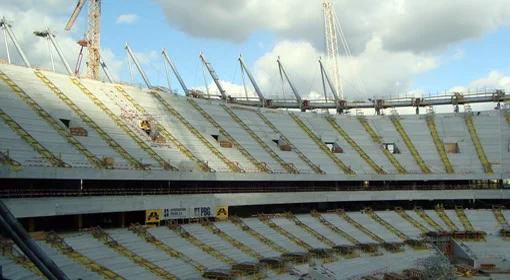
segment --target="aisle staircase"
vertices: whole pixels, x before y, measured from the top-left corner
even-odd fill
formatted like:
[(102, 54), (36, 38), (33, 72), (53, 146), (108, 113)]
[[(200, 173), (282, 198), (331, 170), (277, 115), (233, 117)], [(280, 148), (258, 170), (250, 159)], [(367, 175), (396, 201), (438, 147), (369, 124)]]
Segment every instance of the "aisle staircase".
[(147, 228), (141, 225), (137, 224), (133, 224), (128, 229), (137, 234), (140, 238), (153, 245), (169, 256), (174, 258), (178, 258), (191, 265), (198, 271), (201, 273), (205, 272), (207, 269), (207, 267), (177, 250), (174, 249), (166, 244), (162, 242), (147, 231)]
[(12, 158), (10, 156), (8, 151), (6, 152), (0, 151), (0, 164), (8, 165), (11, 169), (11, 170), (16, 172), (22, 170), (23, 167), (22, 167), (21, 163), (20, 163)]
[(387, 173), (369, 157), (369, 155), (354, 141), (348, 134), (336, 121), (334, 117), (330, 116), (326, 116), (326, 119), (330, 124), (342, 137), (360, 156), (377, 174), (382, 175), (386, 175)]
[(423, 234), (425, 234), (429, 232), (429, 230), (419, 222), (415, 219), (406, 213), (406, 211), (401, 207), (396, 207), (395, 210), (395, 212), (401, 216), (401, 217), (407, 221), (416, 228)]
[(493, 174), (492, 166), (487, 157), (484, 150), (479, 138), (474, 122), (473, 117), (473, 113), (471, 112), (466, 112), (464, 117), (466, 125), (468, 129), (470, 136), (475, 147), (475, 149), (481, 163), (485, 173), (489, 175)]
[(254, 110), (257, 114), (268, 127), (272, 129), (275, 134), (279, 135), (280, 139), (282, 140), (290, 146), (291, 150), (295, 152), (301, 160), (302, 160), (317, 174), (325, 174), (325, 172), (318, 166), (314, 163), (300, 150), (294, 145), (292, 143), (288, 138), (284, 136), (264, 114), (258, 110)]
[(211, 117), (197, 102), (190, 98), (186, 100), (214, 127), (230, 142), (239, 150), (242, 155), (246, 158), (261, 172), (268, 173), (272, 173), (265, 163), (260, 162), (252, 155), (232, 137), (224, 128), (220, 126), (218, 122)]
[(106, 279), (113, 280), (117, 280), (126, 279), (121, 276), (108, 268), (98, 263), (76, 251), (69, 245), (59, 236), (53, 232), (46, 232), (45, 235), (45, 241), (62, 254), (66, 256), (82, 266), (92, 271), (97, 273)]
[(499, 205), (494, 205), (492, 208), (494, 214), (497, 221), (500, 226), (505, 227), (510, 227), (503, 213), (504, 207), (505, 206)]
[[(155, 91), (151, 91), (152, 94), (165, 109), (182, 123), (192, 134), (218, 158), (227, 165), (230, 171), (238, 173), (244, 173), (245, 171), (235, 163), (229, 159), (224, 155), (212, 144), (183, 116), (172, 106), (162, 97), (160, 93)], [(128, 95), (130, 99), (133, 97)]]
[(46, 279), (42, 273), (33, 263), (29, 258), (24, 255), (21, 251), (15, 250), (13, 241), (9, 239), (3, 239), (3, 237), (0, 241), (0, 245), (1, 255), (5, 256), (15, 263), (16, 263), (38, 276), (42, 279)]
[(410, 152), (413, 157), (423, 173), (426, 174), (432, 173), (428, 167), (425, 162), (420, 155), (418, 151), (412, 142), (407, 133), (402, 125), (398, 116), (394, 115), (395, 116), (391, 116), (391, 120), (395, 128), (403, 140)]
[(364, 116), (359, 116), (358, 119), (366, 131), (370, 136), (374, 142), (374, 143), (378, 144), (380, 148), (384, 154), (390, 162), (396, 169), (399, 173), (400, 174), (407, 174), (407, 172), (405, 168), (401, 165), (393, 154), (382, 146), (381, 138), (372, 128)]
[(380, 237), (371, 231), (354, 220), (342, 209), (338, 209), (336, 212), (337, 215), (356, 228), (368, 236), (375, 241), (379, 243), (385, 243), (385, 240)]
[(221, 104), (221, 106), (233, 120), (247, 132), (260, 146), (266, 152), (282, 167), (286, 170), (287, 173), (294, 174), (298, 174), (299, 172), (293, 165), (293, 164), (285, 162), (282, 158), (257, 135), (245, 122), (241, 120), (233, 110), (224, 104)]
[(70, 168), (71, 166), (63, 161), (46, 148), (39, 142), (34, 138), (25, 130), (13, 119), (8, 115), (0, 108), (0, 117), (5, 123), (8, 126), (22, 139), (28, 144), (41, 156), (49, 162), (52, 166), (57, 167), (61, 167)]
[(289, 112), (289, 115), (295, 122), (316, 144), (337, 166), (347, 175), (354, 176), (355, 172), (341, 160), (329, 149), (313, 131), (309, 129), (306, 125), (295, 113)]
[(360, 243), (357, 239), (352, 236), (330, 222), (323, 217), (320, 213), (316, 211), (311, 211), (311, 215), (319, 220), (319, 222), (327, 227), (331, 230), (339, 235), (343, 238), (348, 241), (354, 245), (359, 245)]
[(149, 155), (156, 161), (166, 170), (178, 171), (178, 169), (170, 164), (169, 162), (164, 159), (156, 152), (142, 139), (133, 131), (126, 124), (120, 117), (115, 114), (101, 101), (88, 89), (81, 83), (79, 79), (75, 77), (70, 77), (72, 83), (76, 85), (82, 92), (84, 94), (98, 107), (112, 119), (116, 125), (120, 127), (139, 147)]
[(242, 230), (246, 232), (272, 249), (277, 252), (281, 253), (282, 254), (286, 254), (290, 252), (270, 239), (258, 232), (254, 230), (250, 227), (241, 219), (239, 217), (231, 216), (230, 221), (237, 226)]
[(203, 252), (208, 254), (227, 264), (232, 265), (236, 264), (236, 261), (230, 257), (217, 250), (211, 246), (198, 239), (179, 225), (173, 224), (168, 227), (175, 232), (195, 246), (201, 249)]
[(287, 238), (302, 248), (308, 251), (310, 251), (314, 248), (293, 234), (284, 229), (272, 221), (270, 215), (259, 214), (258, 217), (260, 221), (261, 221), (268, 226)]
[[(155, 124), (157, 129), (162, 136), (171, 141), (174, 146), (183, 154), (189, 159), (197, 164), (201, 171), (208, 172), (214, 172), (205, 162), (200, 159), (195, 155), (183, 144), (167, 129), (159, 122), (153, 118)], [(133, 97), (127, 93), (121, 85), (115, 85), (116, 90), (139, 112), (144, 115), (151, 116)], [(157, 95), (158, 93), (153, 92), (153, 95)]]
[(365, 208), (363, 211), (371, 218), (376, 222), (383, 226), (384, 227), (389, 231), (399, 238), (404, 242), (411, 239), (408, 236), (398, 229), (383, 219), (375, 212), (370, 208)]
[(415, 207), (415, 212), (432, 227), (435, 231), (440, 232), (445, 231), (445, 229), (436, 222), (427, 214), (423, 208), (419, 207)]
[[(96, 167), (101, 167), (103, 162), (99, 159), (85, 147), (58, 121), (55, 119), (46, 111), (32, 98), (24, 91), (12, 80), (4, 73), (0, 71), (0, 80), (3, 80), (21, 100), (22, 100), (36, 113), (43, 119), (63, 137), (72, 145), (83, 155)], [(57, 162), (55, 162), (49, 161), (53, 164)], [(53, 165), (56, 166), (63, 167), (58, 165)]]
[(440, 138), (438, 133), (437, 130), (435, 122), (434, 117), (431, 113), (426, 116), (426, 122), (428, 127), (434, 143), (437, 151), (443, 164), (445, 168), (446, 173), (451, 174), (455, 173), (454, 169), (448, 157), (443, 143)]
[(328, 246), (333, 248), (336, 247), (336, 244), (325, 236), (321, 234), (304, 223), (298, 219), (295, 215), (290, 212), (288, 212), (283, 215), (290, 220), (291, 220), (298, 226), (314, 237)]
[(464, 230), (469, 231), (475, 231), (475, 230), (472, 224), (469, 220), (465, 213), (464, 208), (461, 206), (455, 206), (455, 211), (459, 219), (463, 225), (464, 229)]
[(34, 72), (37, 77), (48, 87), (53, 94), (54, 94), (78, 115), (83, 122), (96, 131), (99, 136), (114, 150), (131, 164), (134, 168), (139, 169), (144, 169), (142, 163), (137, 160), (136, 158), (131, 155), (117, 142), (105, 131), (95, 122), (66, 95), (52, 82), (39, 70), (35, 69)]
[(208, 221), (201, 224), (212, 233), (218, 236), (228, 243), (230, 244), (244, 253), (258, 260), (260, 260), (264, 258), (264, 256), (236, 239), (233, 238), (217, 227), (214, 223)]
[(112, 238), (107, 232), (98, 227), (91, 229), (92, 236), (94, 237), (119, 254), (129, 259), (133, 262), (142, 267), (148, 271), (158, 276), (159, 278), (169, 280), (177, 280), (178, 278), (174, 275), (146, 259), (136, 254)]
[(435, 208), (435, 210), (437, 214), (442, 221), (446, 224), (450, 232), (458, 231), (458, 229), (457, 227), (448, 216), (446, 212), (444, 207), (441, 205), (437, 205)]

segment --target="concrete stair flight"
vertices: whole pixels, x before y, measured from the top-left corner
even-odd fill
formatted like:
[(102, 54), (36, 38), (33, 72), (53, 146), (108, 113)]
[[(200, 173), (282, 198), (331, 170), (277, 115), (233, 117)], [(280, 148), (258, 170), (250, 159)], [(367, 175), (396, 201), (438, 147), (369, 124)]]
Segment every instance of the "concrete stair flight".
[(455, 173), (454, 169), (449, 159), (444, 146), (439, 136), (435, 123), (434, 117), (431, 113), (426, 116), (426, 122), (435, 145), (436, 149), (445, 168), (446, 173), (451, 174)]
[(423, 173), (426, 174), (432, 173), (428, 167), (409, 137), (407, 133), (401, 123), (398, 116), (394, 115), (395, 116), (391, 116), (391, 120), (395, 128), (403, 140), (410, 152), (413, 157)]

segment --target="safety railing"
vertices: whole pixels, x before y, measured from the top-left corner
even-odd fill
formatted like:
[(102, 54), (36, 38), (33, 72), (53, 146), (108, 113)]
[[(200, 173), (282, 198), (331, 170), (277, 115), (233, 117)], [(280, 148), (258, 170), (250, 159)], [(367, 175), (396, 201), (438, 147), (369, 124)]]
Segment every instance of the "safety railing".
[(173, 224), (168, 227), (175, 232), (195, 246), (199, 248), (204, 252), (212, 256), (225, 263), (232, 265), (236, 264), (235, 260), (200, 240), (187, 231), (179, 225)]
[(331, 230), (339, 235), (343, 238), (348, 241), (354, 245), (359, 245), (360, 243), (358, 240), (343, 230), (330, 222), (322, 216), (319, 212), (316, 211), (312, 211), (311, 214), (314, 217), (319, 220), (319, 222), (327, 227)]
[(392, 153), (382, 146), (381, 138), (372, 128), (364, 116), (359, 116), (358, 119), (360, 123), (361, 123), (365, 130), (370, 136), (374, 142), (374, 143), (378, 144), (380, 148), (386, 157), (390, 162), (397, 170), (400, 174), (407, 174), (406, 170), (400, 163)]
[(233, 238), (229, 235), (216, 226), (214, 223), (210, 222), (205, 222), (201, 224), (208, 230), (212, 233), (218, 236), (228, 243), (230, 244), (244, 253), (258, 260), (262, 259), (265, 257), (259, 253), (243, 243)]
[(8, 115), (0, 108), (0, 117), (5, 123), (8, 126), (22, 139), (29, 145), (41, 156), (49, 162), (52, 166), (59, 167), (64, 167), (69, 168), (71, 166), (58, 157), (46, 148), (38, 141), (33, 137), (25, 130), (13, 119)]
[(293, 234), (283, 228), (272, 221), (271, 216), (262, 214), (261, 214), (259, 215), (258, 216), (259, 220), (261, 221), (268, 226), (287, 238), (299, 246), (303, 248), (308, 251), (312, 250), (314, 248)]
[(342, 137), (359, 155), (377, 174), (383, 175), (387, 174), (380, 166), (376, 164), (362, 148), (351, 138), (348, 134), (336, 121), (334, 117), (328, 116), (327, 115), (326, 119), (329, 123)]
[(316, 144), (346, 175), (354, 176), (355, 172), (341, 160), (326, 146), (326, 144), (322, 142), (320, 138), (312, 131), (306, 125), (295, 113), (289, 112), (290, 116), (295, 122)]
[(107, 232), (98, 227), (91, 229), (92, 236), (93, 236), (107, 246), (112, 249), (119, 254), (129, 259), (138, 265), (144, 268), (148, 271), (156, 275), (161, 279), (174, 280), (179, 279), (174, 275), (148, 260), (139, 255), (138, 255), (112, 238)]
[[(244, 173), (245, 171), (235, 163), (229, 159), (222, 153), (212, 144), (181, 114), (161, 96), (159, 92), (151, 91), (152, 94), (165, 109), (182, 123), (192, 134), (218, 158), (227, 165), (229, 169), (233, 172)], [(128, 99), (133, 97), (127, 95)]]
[[(131, 164), (134, 168), (139, 169), (143, 169), (143, 165), (134, 157), (131, 155), (116, 141), (94, 121), (80, 108), (61, 90), (52, 82), (39, 70), (35, 69), (34, 72), (35, 74), (50, 90), (55, 95), (70, 108), (71, 108), (74, 113), (79, 116), (82, 121), (97, 132), (98, 135), (114, 150)], [(104, 166), (100, 161), (100, 163), (104, 168)]]
[(465, 230), (468, 231), (475, 231), (475, 230), (472, 224), (469, 220), (465, 213), (464, 208), (461, 206), (455, 206), (455, 211)]
[(414, 144), (412, 142), (409, 136), (402, 125), (398, 116), (393, 116), (392, 115), (391, 120), (395, 128), (403, 140), (410, 152), (413, 157), (423, 173), (427, 174), (431, 173), (430, 169), (429, 168), (426, 164), (422, 157), (420, 155)]
[(352, 225), (375, 241), (379, 243), (385, 243), (385, 240), (380, 237), (359, 223), (350, 217), (344, 210), (340, 209), (339, 208), (336, 212), (337, 215), (342, 218), (347, 222)]
[(475, 147), (475, 149), (481, 163), (485, 173), (491, 175), (489, 174), (493, 174), (493, 172), (491, 164), (488, 159), (486, 155), (483, 147), (481, 143), (474, 123), (473, 117), (473, 113), (471, 112), (466, 112), (464, 117), (466, 125), (468, 129), (470, 136)]
[(415, 212), (424, 220), (436, 231), (441, 232), (446, 230), (444, 228), (435, 221), (427, 214), (423, 208), (419, 207), (415, 207)]
[(258, 111), (255, 111), (257, 114), (268, 127), (272, 129), (274, 133), (278, 134), (282, 140), (290, 146), (291, 150), (295, 152), (301, 160), (302, 160), (317, 174), (324, 174), (326, 173), (322, 170), (321, 170), (319, 166), (314, 163), (300, 150), (286, 137), (282, 134), (267, 117), (261, 112), (257, 110)]
[(404, 219), (416, 228), (423, 234), (425, 234), (430, 231), (423, 225), (418, 221), (409, 215), (404, 209), (400, 207), (396, 207), (395, 210), (395, 212), (401, 216)]
[(113, 280), (117, 280), (126, 279), (121, 276), (108, 268), (96, 262), (80, 253), (76, 251), (69, 245), (59, 236), (53, 232), (46, 232), (45, 235), (45, 241), (51, 246), (56, 249), (62, 254), (66, 256), (82, 266), (92, 271), (97, 273), (106, 279)]
[(275, 251), (280, 253), (283, 254), (289, 253), (288, 250), (282, 247), (273, 241), (262, 234), (256, 231), (247, 225), (243, 220), (238, 217), (235, 216), (231, 216), (230, 219), (232, 222), (242, 230), (246, 232), (269, 247)]
[(440, 138), (438, 133), (433, 115), (430, 114), (426, 116), (426, 122), (428, 127), (434, 143), (437, 151), (443, 164), (445, 168), (446, 173), (451, 174), (455, 172), (446, 152), (444, 145)]
[(260, 147), (274, 159), (279, 165), (285, 169), (287, 173), (294, 174), (299, 174), (298, 170), (295, 169), (293, 165), (286, 162), (257, 135), (245, 122), (241, 120), (233, 110), (222, 103), (222, 107), (232, 119), (248, 133), (253, 140), (258, 143)]
[(154, 235), (150, 234), (144, 226), (137, 224), (133, 224), (128, 229), (137, 234), (140, 238), (153, 245), (169, 256), (175, 258), (177, 258), (191, 265), (198, 271), (202, 273), (206, 271), (207, 267), (177, 250), (164, 243), (155, 237)]
[(446, 212), (444, 207), (441, 205), (437, 205), (435, 208), (435, 210), (440, 219), (446, 224), (448, 228), (451, 232), (458, 231), (458, 229), (457, 227), (449, 217)]
[(101, 100), (87, 88), (83, 85), (79, 79), (75, 77), (70, 77), (71, 80), (81, 91), (84, 94), (98, 107), (112, 119), (116, 125), (122, 129), (139, 147), (149, 155), (156, 161), (166, 170), (172, 170), (177, 171), (178, 169), (165, 160), (146, 143), (136, 133), (130, 129), (126, 123), (118, 116), (111, 111)]
[[(158, 121), (154, 119), (153, 121), (160, 134), (167, 139), (171, 141), (174, 146), (183, 154), (188, 158), (196, 163), (202, 171), (207, 172), (212, 172), (213, 170), (208, 165), (208, 164), (200, 159), (195, 155), (183, 144), (167, 129)], [(124, 88), (120, 85), (115, 85), (116, 90), (139, 112), (144, 115), (151, 116), (151, 114), (145, 110), (145, 108), (138, 103), (131, 95), (126, 92)], [(153, 92), (153, 96), (158, 95), (157, 93)]]
[(384, 227), (389, 231), (399, 238), (403, 241), (409, 240), (410, 238), (405, 234), (382, 218), (374, 211), (370, 208), (365, 208), (364, 211), (368, 216), (378, 223)]
[(284, 216), (291, 220), (298, 226), (314, 237), (330, 247), (335, 247), (336, 245), (334, 242), (329, 239), (301, 221), (293, 214), (289, 212), (284, 214)]
[(238, 149), (240, 153), (252, 163), (259, 171), (267, 173), (272, 173), (272, 171), (268, 168), (266, 164), (260, 162), (252, 155), (241, 145), (215, 120), (200, 106), (197, 102), (190, 98), (186, 99), (193, 107), (196, 110), (214, 127), (230, 142)]

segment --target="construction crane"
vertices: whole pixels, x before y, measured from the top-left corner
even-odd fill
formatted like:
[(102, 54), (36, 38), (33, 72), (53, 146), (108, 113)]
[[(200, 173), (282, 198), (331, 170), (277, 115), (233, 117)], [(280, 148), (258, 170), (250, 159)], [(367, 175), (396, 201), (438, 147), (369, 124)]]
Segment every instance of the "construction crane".
[(327, 56), (329, 63), (333, 69), (333, 78), (335, 90), (337, 94), (339, 94), (340, 99), (344, 99), (342, 82), (340, 78), (338, 41), (337, 37), (336, 14), (333, 5), (332, 0), (323, 0), (323, 11), (325, 34), (325, 42), (326, 46)]
[[(82, 47), (87, 47), (88, 51), (87, 77), (93, 79), (98, 79), (101, 65), (100, 52), (100, 28), (101, 6), (101, 0), (89, 0), (88, 23), (88, 29), (85, 40), (77, 41)], [(79, 0), (69, 19), (65, 27), (66, 31), (70, 31), (87, 0)]]

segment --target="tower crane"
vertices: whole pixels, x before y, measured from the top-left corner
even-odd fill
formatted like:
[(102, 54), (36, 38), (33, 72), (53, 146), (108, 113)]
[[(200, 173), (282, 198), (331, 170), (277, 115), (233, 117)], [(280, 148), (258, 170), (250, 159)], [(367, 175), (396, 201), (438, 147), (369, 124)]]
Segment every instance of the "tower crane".
[(340, 95), (340, 99), (344, 99), (342, 84), (340, 77), (339, 62), (338, 37), (337, 39), (336, 13), (334, 9), (332, 0), (323, 0), (323, 11), (325, 34), (325, 40), (327, 55), (327, 57), (333, 70), (333, 77), (334, 85), (336, 93)]
[[(98, 79), (99, 77), (101, 63), (100, 52), (100, 28), (101, 6), (101, 0), (88, 0), (89, 4), (88, 19), (88, 29), (85, 40), (77, 41), (82, 47), (87, 47), (88, 51), (87, 78)], [(65, 27), (66, 31), (70, 31), (87, 0), (79, 0), (69, 19)]]

